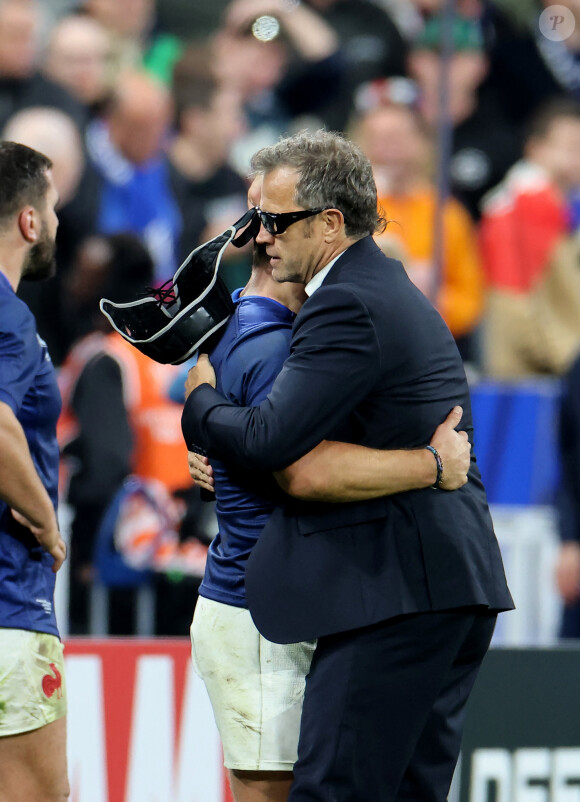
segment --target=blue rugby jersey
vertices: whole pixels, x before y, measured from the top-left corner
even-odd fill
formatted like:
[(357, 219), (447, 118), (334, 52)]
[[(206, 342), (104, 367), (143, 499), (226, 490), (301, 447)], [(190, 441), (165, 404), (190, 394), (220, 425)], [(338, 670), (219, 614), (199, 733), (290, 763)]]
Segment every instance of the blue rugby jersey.
[[(204, 578), (199, 589), (200, 595), (232, 606), (246, 607), (244, 580), (246, 561), (281, 494), (271, 475), (254, 473), (211, 459), (215, 482), (216, 508), (219, 532), (210, 545)], [(295, 314), (277, 301), (262, 296), (241, 296), (238, 289), (233, 295), (236, 307), (223, 336), (210, 356), (217, 376), (217, 390), (229, 400), (244, 406), (257, 405), (267, 396), (290, 351), (291, 332)]]
[[(54, 369), (45, 344), (38, 336), (34, 317), (28, 308), (16, 295), (4, 274), (0, 272), (0, 400), (11, 408), (23, 428), (35, 467), (56, 509), (58, 488), (59, 452), (56, 436), (56, 423), (60, 412), (61, 402)], [(30, 630), (58, 635), (54, 606), (55, 575), (52, 571), (53, 558), (42, 548), (29, 530), (16, 523), (7, 505), (0, 499), (0, 627)]]

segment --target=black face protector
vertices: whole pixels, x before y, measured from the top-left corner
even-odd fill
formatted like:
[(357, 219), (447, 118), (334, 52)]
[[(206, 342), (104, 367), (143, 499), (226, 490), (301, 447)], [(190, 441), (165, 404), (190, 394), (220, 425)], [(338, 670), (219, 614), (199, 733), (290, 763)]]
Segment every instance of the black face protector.
[(234, 309), (230, 294), (218, 272), (224, 250), (230, 243), (239, 248), (257, 235), (261, 223), (255, 209), (250, 209), (243, 217), (221, 234), (193, 250), (176, 272), (173, 278), (147, 296), (132, 302), (118, 304), (103, 298), (100, 302), (100, 308), (116, 331), (147, 356), (160, 363), (182, 364), (210, 337), (225, 325)]

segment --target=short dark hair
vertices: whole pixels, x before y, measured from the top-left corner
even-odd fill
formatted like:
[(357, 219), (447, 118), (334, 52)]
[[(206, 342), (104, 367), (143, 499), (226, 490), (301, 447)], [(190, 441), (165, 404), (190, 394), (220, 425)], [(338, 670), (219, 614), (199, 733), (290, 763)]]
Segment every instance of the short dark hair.
[(540, 104), (534, 111), (528, 121), (526, 128), (526, 141), (533, 139), (542, 139), (548, 135), (554, 122), (561, 119), (573, 119), (580, 122), (580, 101), (565, 95), (558, 95)]
[(178, 129), (180, 128), (183, 114), (192, 109), (209, 110), (219, 89), (219, 82), (212, 66), (211, 53), (208, 47), (189, 47), (174, 65), (172, 79), (172, 91), (175, 107), (175, 116)]
[(49, 186), (47, 172), (52, 166), (52, 161), (45, 155), (33, 149), (21, 144), (9, 141), (0, 141), (0, 226), (26, 205), (37, 206), (44, 203)]
[(193, 76), (188, 82), (175, 82), (173, 89), (173, 97), (175, 105), (175, 116), (176, 126), (179, 131), (182, 128), (184, 115), (193, 109), (207, 111), (211, 109), (214, 99), (219, 89), (219, 85), (215, 77), (211, 74)]
[(95, 303), (102, 296), (119, 303), (133, 301), (154, 280), (154, 263), (148, 248), (138, 236), (131, 232), (121, 232), (116, 234), (104, 235), (95, 235), (95, 238), (103, 241), (109, 249), (108, 267), (104, 281), (103, 286), (99, 288)]
[(260, 149), (252, 158), (252, 168), (255, 173), (267, 173), (281, 166), (295, 168), (299, 174), (295, 192), (295, 202), (306, 208), (336, 208), (343, 212), (346, 236), (359, 238), (366, 235), (371, 235), (384, 228), (384, 221), (377, 209), (377, 192), (371, 164), (359, 147), (340, 134), (320, 130), (315, 132), (304, 131), (281, 140), (274, 145)]

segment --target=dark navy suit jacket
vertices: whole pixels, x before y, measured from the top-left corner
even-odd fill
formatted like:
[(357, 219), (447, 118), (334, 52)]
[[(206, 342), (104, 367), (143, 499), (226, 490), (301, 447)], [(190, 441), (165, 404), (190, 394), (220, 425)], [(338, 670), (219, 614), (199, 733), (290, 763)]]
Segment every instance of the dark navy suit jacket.
[[(285, 467), (327, 438), (387, 449), (423, 447), (456, 403), (465, 409), (461, 426), (472, 439), (471, 405), (463, 365), (452, 336), (436, 310), (408, 278), (401, 264), (385, 257), (370, 236), (353, 244), (335, 263), (319, 289), (305, 303), (294, 324), (291, 353), (266, 400), (259, 407), (241, 408), (228, 403), (208, 385), (199, 386), (190, 396), (183, 411), (183, 432), (189, 448), (203, 448), (216, 457), (271, 471)], [(467, 484), (453, 493), (429, 488), (362, 502), (338, 504), (303, 502), (292, 499), (273, 513), (247, 565), (246, 586), (249, 607), (258, 629), (273, 642), (295, 642), (364, 626), (402, 614), (480, 605), (493, 611), (513, 608), (479, 470), (473, 456)]]

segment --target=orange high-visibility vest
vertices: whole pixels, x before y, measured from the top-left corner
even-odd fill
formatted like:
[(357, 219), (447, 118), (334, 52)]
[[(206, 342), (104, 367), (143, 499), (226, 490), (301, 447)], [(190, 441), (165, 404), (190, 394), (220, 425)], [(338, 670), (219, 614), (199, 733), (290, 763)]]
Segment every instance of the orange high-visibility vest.
[(83, 370), (88, 363), (99, 355), (105, 354), (115, 360), (121, 371), (124, 400), (134, 437), (134, 448), (132, 458), (132, 473), (142, 478), (160, 480), (170, 491), (191, 485), (187, 461), (187, 450), (181, 431), (181, 405), (169, 400), (168, 389), (176, 374), (177, 367), (157, 363), (147, 357), (127, 342), (116, 332), (108, 334), (94, 333), (82, 339), (71, 351), (59, 373), (59, 381), (63, 402), (63, 410), (56, 429), (61, 449), (78, 434), (78, 426), (71, 402), (76, 385)]

